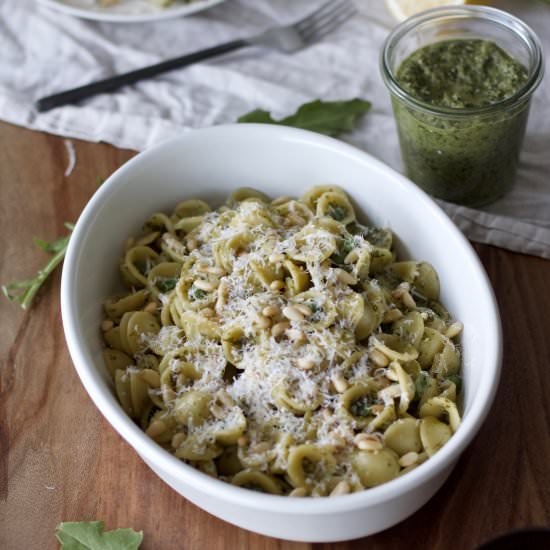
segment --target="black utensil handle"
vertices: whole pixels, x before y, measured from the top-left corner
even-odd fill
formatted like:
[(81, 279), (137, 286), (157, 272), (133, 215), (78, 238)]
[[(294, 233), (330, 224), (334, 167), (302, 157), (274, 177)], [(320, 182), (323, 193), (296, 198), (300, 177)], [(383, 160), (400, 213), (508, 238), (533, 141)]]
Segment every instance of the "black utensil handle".
[(40, 99), (35, 103), (38, 111), (43, 112), (60, 106), (77, 102), (81, 100), (101, 93), (110, 92), (120, 88), (174, 69), (184, 67), (199, 61), (211, 58), (249, 45), (246, 40), (236, 40), (227, 43), (175, 58), (153, 65), (132, 71), (49, 96)]

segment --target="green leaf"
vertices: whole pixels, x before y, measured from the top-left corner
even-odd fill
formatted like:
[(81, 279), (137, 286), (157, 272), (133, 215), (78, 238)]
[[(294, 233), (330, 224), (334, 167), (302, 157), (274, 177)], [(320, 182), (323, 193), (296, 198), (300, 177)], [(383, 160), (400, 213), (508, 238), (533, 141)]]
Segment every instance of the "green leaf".
[(334, 252), (330, 258), (335, 264), (343, 266), (345, 265), (345, 259), (350, 252), (355, 248), (355, 240), (351, 237), (345, 237), (339, 249), (335, 252)]
[(191, 296), (193, 300), (200, 300), (204, 299), (207, 295), (207, 294), (204, 290), (200, 289), (197, 288), (193, 286), (192, 289)]
[(60, 523), (56, 529), (56, 536), (60, 543), (62, 550), (137, 550), (141, 544), (143, 537), (143, 532), (136, 532), (130, 528), (124, 529), (117, 529), (106, 532), (104, 530), (104, 522), (100, 521), (92, 522), (70, 522)]
[(161, 293), (166, 293), (172, 291), (175, 287), (177, 283), (177, 278), (162, 278), (162, 279), (157, 280), (156, 285), (158, 289)]
[(271, 115), (268, 111), (257, 109), (238, 118), (238, 123), (256, 123), (279, 124), (271, 116)]
[[(38, 270), (34, 278), (14, 282), (1, 287), (3, 293), (10, 301), (18, 303), (24, 309), (28, 309), (37, 293), (43, 284), (53, 272), (59, 264), (63, 261), (69, 241), (70, 236), (65, 236), (49, 242), (39, 239), (35, 239), (35, 243), (38, 247), (47, 252), (52, 253), (52, 256), (43, 268)], [(75, 225), (65, 222), (65, 227), (72, 231)]]
[(364, 417), (373, 416), (373, 414), (369, 400), (368, 396), (363, 396), (356, 400), (352, 403), (349, 410), (353, 416), (358, 417)]
[(34, 240), (34, 244), (46, 252), (54, 253), (58, 252), (66, 247), (68, 243), (69, 237), (65, 236), (67, 237), (62, 237), (50, 242), (45, 241), (41, 239), (35, 238)]
[(356, 98), (349, 100), (328, 102), (317, 100), (304, 104), (292, 115), (278, 121), (274, 120), (268, 111), (256, 110), (238, 118), (238, 122), (245, 123), (268, 123), (295, 127), (313, 131), (330, 136), (334, 136), (353, 130), (358, 121), (371, 107), (371, 102)]

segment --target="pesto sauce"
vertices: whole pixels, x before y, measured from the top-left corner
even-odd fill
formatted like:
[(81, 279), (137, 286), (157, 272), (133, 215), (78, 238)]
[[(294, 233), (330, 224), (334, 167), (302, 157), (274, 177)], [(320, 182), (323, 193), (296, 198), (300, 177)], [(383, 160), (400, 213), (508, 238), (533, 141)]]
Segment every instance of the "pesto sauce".
[[(505, 193), (513, 183), (528, 114), (528, 101), (507, 110), (502, 109), (486, 114), (465, 116), (458, 118), (441, 114), (430, 114), (410, 107), (396, 97), (392, 100), (398, 128), (401, 148), (408, 176), (433, 196), (469, 206), (479, 206), (494, 201)], [(456, 39), (429, 44), (415, 51), (401, 63), (395, 76), (401, 87), (412, 96), (437, 108), (462, 109), (485, 107), (496, 104), (512, 96), (526, 84), (528, 77), (527, 69), (492, 41), (477, 39)]]

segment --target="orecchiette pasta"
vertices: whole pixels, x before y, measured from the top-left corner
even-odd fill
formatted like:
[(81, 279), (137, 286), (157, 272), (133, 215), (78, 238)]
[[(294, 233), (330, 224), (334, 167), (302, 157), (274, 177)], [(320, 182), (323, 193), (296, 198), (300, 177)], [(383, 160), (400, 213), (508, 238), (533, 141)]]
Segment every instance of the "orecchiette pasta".
[(171, 215), (155, 212), (145, 223), (142, 235), (128, 240), (120, 266), (122, 282), (129, 288), (126, 294), (107, 298), (102, 328), (106, 347), (103, 356), (121, 406), (159, 445), (204, 473), (245, 488), (278, 495), (305, 496), (334, 496), (370, 488), (409, 472), (439, 450), (460, 426), (461, 364), (459, 337), (462, 327), (439, 302), (439, 278), (431, 265), (421, 261), (396, 261), (391, 230), (359, 224), (350, 198), (337, 186), (317, 186), (298, 199), (283, 196), (274, 200), (251, 188), (236, 189), (223, 206), (214, 211), (202, 200), (187, 200), (178, 204)]

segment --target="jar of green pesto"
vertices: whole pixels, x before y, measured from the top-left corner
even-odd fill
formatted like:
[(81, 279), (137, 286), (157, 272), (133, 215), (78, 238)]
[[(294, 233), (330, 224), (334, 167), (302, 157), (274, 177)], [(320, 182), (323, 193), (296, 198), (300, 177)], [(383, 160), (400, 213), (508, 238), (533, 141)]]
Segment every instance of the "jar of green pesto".
[(381, 67), (383, 78), (390, 91), (406, 173), (414, 182), (434, 197), (473, 207), (491, 203), (506, 193), (513, 184), (526, 125), (531, 97), (541, 80), (543, 73), (542, 51), (538, 38), (526, 24), (508, 13), (490, 7), (469, 6), (428, 10), (407, 20), (396, 28), (387, 39), (382, 52)]

